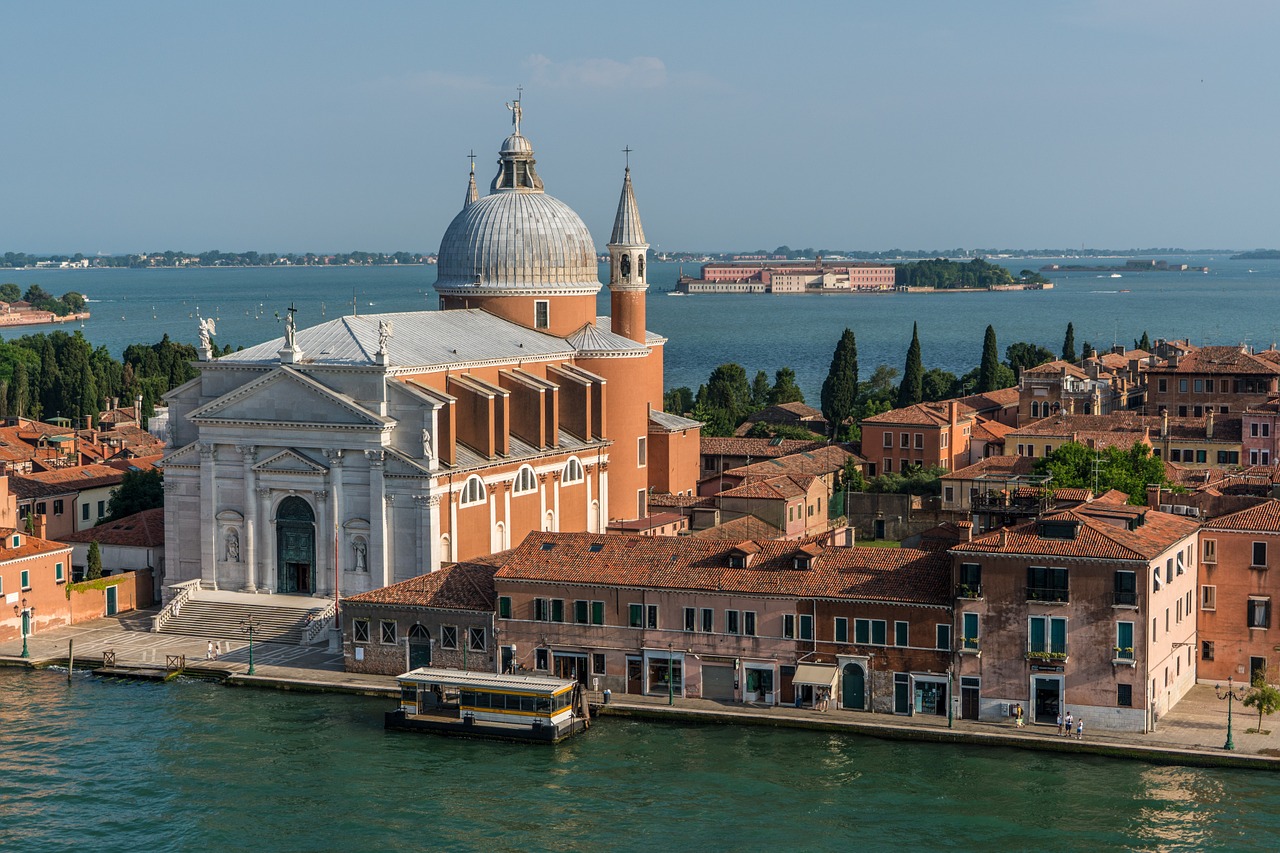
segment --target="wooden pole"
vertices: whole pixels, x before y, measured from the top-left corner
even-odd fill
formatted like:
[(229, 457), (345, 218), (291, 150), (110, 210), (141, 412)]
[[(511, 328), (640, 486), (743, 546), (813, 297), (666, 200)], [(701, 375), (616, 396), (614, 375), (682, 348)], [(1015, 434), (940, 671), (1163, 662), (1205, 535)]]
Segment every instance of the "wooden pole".
[(68, 683), (71, 683), (74, 663), (73, 640), (69, 638), (68, 645)]

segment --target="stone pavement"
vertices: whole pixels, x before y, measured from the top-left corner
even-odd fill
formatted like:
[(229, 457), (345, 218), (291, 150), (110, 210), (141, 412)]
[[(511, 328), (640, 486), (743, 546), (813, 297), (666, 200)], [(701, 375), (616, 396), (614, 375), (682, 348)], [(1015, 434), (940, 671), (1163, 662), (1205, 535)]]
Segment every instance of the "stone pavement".
[[(922, 716), (906, 717), (831, 709), (825, 712), (781, 706), (765, 707), (698, 699), (678, 699), (669, 708), (666, 696), (613, 695), (605, 714), (630, 713), (657, 718), (671, 716), (693, 721), (757, 723), (846, 730), (862, 734), (997, 743), (1028, 748), (1093, 751), (1104, 746), (1116, 752), (1129, 748), (1191, 754), (1208, 758), (1233, 755), (1225, 751), (1227, 703), (1217, 699), (1212, 684), (1196, 685), (1173, 710), (1160, 720), (1156, 731), (1144, 734), (1105, 732), (1087, 727), (1083, 743), (1057, 735), (1054, 726), (1031, 725), (1019, 730), (1011, 722), (954, 721), (949, 732), (946, 717)], [(395, 678), (343, 672), (341, 653), (330, 653), (325, 645), (307, 647), (261, 642), (254, 643), (255, 676), (248, 676), (248, 641), (223, 641), (223, 653), (216, 661), (206, 661), (206, 638), (150, 632), (152, 609), (48, 631), (28, 637), (30, 659), (20, 658), (21, 640), (0, 643), (0, 665), (41, 665), (66, 662), (69, 640), (74, 640), (75, 661), (81, 666), (100, 665), (103, 651), (115, 651), (117, 666), (164, 666), (168, 655), (186, 655), (188, 671), (222, 677), (230, 684), (308, 690), (398, 695)], [(1251, 734), (1246, 730), (1257, 725), (1257, 713), (1236, 703), (1233, 710), (1234, 756), (1261, 758), (1280, 769), (1280, 714), (1263, 721), (1270, 734)]]

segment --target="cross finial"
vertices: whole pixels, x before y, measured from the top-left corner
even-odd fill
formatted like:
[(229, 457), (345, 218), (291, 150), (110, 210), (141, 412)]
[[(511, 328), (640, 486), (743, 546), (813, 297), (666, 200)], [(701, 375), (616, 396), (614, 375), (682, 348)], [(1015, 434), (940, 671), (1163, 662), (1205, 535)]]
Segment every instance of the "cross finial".
[(468, 156), (471, 162), (471, 172), (474, 173), (474, 164), (476, 157), (473, 149)]
[(629, 154), (633, 151), (628, 146), (623, 148), (623, 152), (626, 157), (626, 167), (629, 171)]

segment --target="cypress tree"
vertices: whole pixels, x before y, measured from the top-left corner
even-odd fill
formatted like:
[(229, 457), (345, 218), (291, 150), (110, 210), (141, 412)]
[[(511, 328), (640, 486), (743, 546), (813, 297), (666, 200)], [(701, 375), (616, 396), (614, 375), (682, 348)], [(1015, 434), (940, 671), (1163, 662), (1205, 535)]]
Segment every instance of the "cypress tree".
[(768, 402), (772, 405), (795, 402), (805, 403), (804, 396), (797, 383), (795, 371), (787, 366), (775, 372), (775, 382), (770, 391)]
[(919, 403), (923, 400), (923, 384), (924, 372), (922, 364), (921, 349), (918, 337), (918, 324), (913, 323), (913, 337), (907, 353), (902, 380), (899, 389), (897, 407), (901, 408)]
[(102, 564), (100, 550), (98, 543), (95, 539), (90, 544), (86, 561), (86, 569), (85, 580), (91, 580), (101, 579), (102, 575)]
[(1061, 356), (1062, 360), (1074, 363), (1076, 361), (1074, 331), (1073, 325), (1070, 321), (1067, 327)]
[(832, 438), (838, 438), (844, 421), (853, 414), (858, 392), (858, 369), (856, 340), (852, 331), (846, 328), (836, 346), (828, 373), (821, 390), (821, 410), (828, 422)]
[(13, 416), (25, 417), (29, 414), (30, 396), (29, 382), (26, 363), (19, 360), (15, 365), (14, 372), (14, 377), (10, 387), (10, 400), (9, 411)]
[(1150, 352), (1151, 348), (1151, 343), (1147, 331), (1144, 329), (1141, 339), (1135, 342), (1135, 348)]
[(1094, 348), (1090, 342), (1085, 341), (1082, 346), (1082, 360), (1086, 360), (1094, 356), (1096, 352)]
[(751, 386), (750, 395), (750, 408), (752, 412), (762, 410), (768, 406), (771, 387), (766, 371), (760, 370), (755, 376)]
[(999, 389), (998, 373), (999, 361), (996, 335), (993, 327), (989, 324), (985, 333), (982, 358), (979, 369), (976, 393), (983, 393)]

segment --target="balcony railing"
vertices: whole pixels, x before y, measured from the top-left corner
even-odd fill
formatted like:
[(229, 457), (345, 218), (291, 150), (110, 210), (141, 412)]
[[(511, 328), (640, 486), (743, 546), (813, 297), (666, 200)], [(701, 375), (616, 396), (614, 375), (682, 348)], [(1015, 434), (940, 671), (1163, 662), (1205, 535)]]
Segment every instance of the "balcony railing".
[(955, 598), (977, 600), (983, 598), (982, 583), (961, 583), (956, 585)]
[(1068, 658), (1068, 654), (1064, 647), (1059, 649), (1028, 649), (1025, 656), (1027, 660), (1036, 661), (1065, 662)]
[(1112, 593), (1112, 606), (1125, 606), (1136, 607), (1138, 604), (1138, 593), (1135, 591), (1117, 591)]
[(1053, 587), (1032, 587), (1028, 586), (1026, 589), (1027, 600), (1035, 602), (1060, 603), (1065, 603), (1069, 601), (1069, 593), (1068, 589)]

